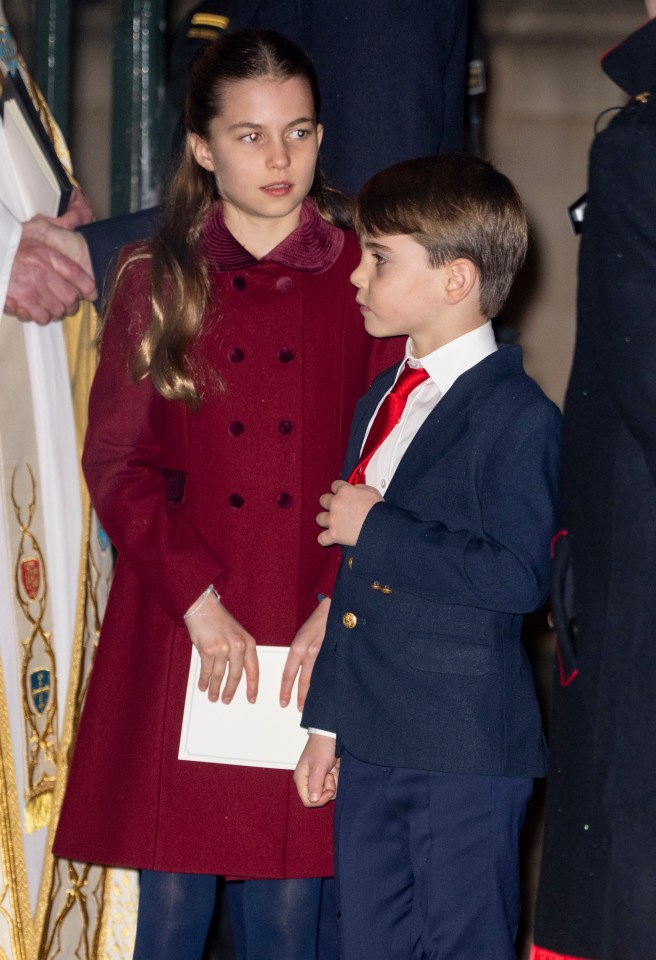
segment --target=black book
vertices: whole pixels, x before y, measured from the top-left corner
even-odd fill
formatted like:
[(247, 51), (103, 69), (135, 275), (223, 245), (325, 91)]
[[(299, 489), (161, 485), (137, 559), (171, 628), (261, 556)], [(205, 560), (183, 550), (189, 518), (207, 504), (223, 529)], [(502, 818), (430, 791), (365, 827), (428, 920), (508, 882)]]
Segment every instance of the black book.
[(58, 216), (66, 211), (73, 187), (68, 172), (61, 162), (39, 116), (19, 71), (5, 75), (0, 106), (3, 118), (5, 139), (13, 167), (21, 202), (27, 215), (18, 219), (27, 219), (35, 213)]

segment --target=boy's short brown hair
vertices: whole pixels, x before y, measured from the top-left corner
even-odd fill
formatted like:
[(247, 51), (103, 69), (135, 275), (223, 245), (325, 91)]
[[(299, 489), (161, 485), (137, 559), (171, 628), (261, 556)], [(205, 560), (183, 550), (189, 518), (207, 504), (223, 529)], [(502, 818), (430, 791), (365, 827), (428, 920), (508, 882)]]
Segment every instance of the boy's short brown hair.
[(396, 164), (376, 174), (362, 188), (357, 197), (354, 221), (357, 234), (370, 236), (402, 234), (409, 235), (425, 248), (431, 266), (438, 267), (458, 258), (470, 259), (479, 270), (481, 314), (489, 318), (496, 316), (503, 306), (515, 277), (525, 258), (528, 240), (528, 226), (524, 207), (512, 183), (490, 163), (475, 156), (449, 154), (412, 159)]

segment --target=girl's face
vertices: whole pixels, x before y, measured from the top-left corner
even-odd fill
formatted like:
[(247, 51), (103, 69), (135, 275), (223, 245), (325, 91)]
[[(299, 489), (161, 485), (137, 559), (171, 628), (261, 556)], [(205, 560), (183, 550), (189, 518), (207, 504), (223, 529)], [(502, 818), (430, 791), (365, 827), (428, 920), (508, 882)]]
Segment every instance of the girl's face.
[(223, 112), (211, 121), (209, 140), (204, 140), (195, 134), (191, 134), (191, 145), (196, 161), (205, 169), (213, 172), (224, 207), (226, 225), (231, 229), (236, 224), (246, 225), (244, 221), (275, 221), (276, 229), (289, 227), (288, 233), (298, 225), (301, 205), (312, 185), (323, 130), (316, 122), (311, 90), (304, 78), (294, 77), (283, 81), (265, 78), (243, 80), (228, 84), (223, 88)]

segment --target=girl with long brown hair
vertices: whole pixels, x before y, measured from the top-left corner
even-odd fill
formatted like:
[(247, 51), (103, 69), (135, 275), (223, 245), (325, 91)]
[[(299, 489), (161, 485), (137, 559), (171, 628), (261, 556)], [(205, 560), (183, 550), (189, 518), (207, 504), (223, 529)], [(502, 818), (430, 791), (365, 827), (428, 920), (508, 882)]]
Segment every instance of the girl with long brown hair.
[(324, 184), (316, 166), (322, 132), (315, 72), (303, 51), (277, 33), (246, 31), (225, 36), (207, 49), (192, 67), (186, 105), (184, 150), (170, 189), (165, 224), (156, 240), (124, 251), (106, 315), (83, 463), (94, 503), (119, 556), (116, 572), (77, 743), (55, 846), (58, 856), (142, 869), (136, 957), (181, 960), (200, 958), (213, 907), (217, 875), (229, 877), (228, 895), (239, 960), (328, 960), (336, 956), (335, 929), (330, 909), (331, 812), (304, 810), (296, 800), (291, 771), (177, 759), (192, 640), (201, 658), (200, 688), (225, 711), (241, 681), (251, 701), (258, 695), (257, 644), (292, 646), (281, 687), (281, 704), (289, 703), (292, 680), (300, 668), (300, 702), (325, 630), (330, 591), (338, 557), (318, 546), (314, 529), (319, 495), (339, 469), (353, 408), (374, 373), (400, 356), (401, 347), (368, 340), (347, 279), (360, 257), (344, 198)]

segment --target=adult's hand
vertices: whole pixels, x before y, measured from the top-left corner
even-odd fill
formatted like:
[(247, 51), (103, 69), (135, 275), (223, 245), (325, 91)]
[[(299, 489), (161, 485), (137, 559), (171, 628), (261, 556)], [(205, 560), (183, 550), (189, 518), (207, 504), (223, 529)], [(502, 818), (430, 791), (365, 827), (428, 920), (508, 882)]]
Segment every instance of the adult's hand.
[(97, 293), (86, 240), (71, 228), (57, 225), (63, 218), (52, 220), (38, 216), (24, 225), (10, 276), (4, 311), (22, 320), (45, 324), (76, 312), (82, 299), (95, 300)]
[(79, 188), (74, 188), (70, 197), (66, 212), (59, 217), (52, 218), (44, 217), (39, 217), (34, 219), (43, 219), (56, 226), (69, 230), (73, 230), (77, 227), (92, 222), (93, 218), (93, 212), (88, 202), (82, 192)]

